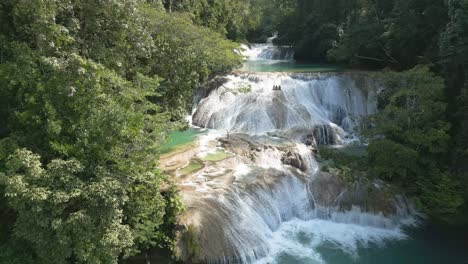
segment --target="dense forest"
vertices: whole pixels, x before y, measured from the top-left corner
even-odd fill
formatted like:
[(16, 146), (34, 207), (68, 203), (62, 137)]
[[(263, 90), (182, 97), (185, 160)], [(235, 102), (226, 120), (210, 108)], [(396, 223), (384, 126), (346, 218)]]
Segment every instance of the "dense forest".
[(468, 213), (468, 0), (122, 0), (2, 0), (0, 7), (0, 263), (112, 263), (155, 247), (171, 248), (177, 215), (184, 209), (171, 180), (157, 168), (158, 150), (170, 131), (186, 127), (184, 118), (192, 106), (194, 90), (215, 76), (227, 73), (241, 65), (243, 59), (235, 50), (241, 42), (262, 42), (277, 31), (276, 44), (294, 47), (296, 60), (334, 62), (353, 68), (379, 71), (374, 75), (387, 87), (379, 96), (379, 113), (369, 118), (363, 131), (369, 140), (368, 159), (357, 168), (353, 160), (344, 165), (400, 186), (433, 219), (456, 225), (467, 223)]

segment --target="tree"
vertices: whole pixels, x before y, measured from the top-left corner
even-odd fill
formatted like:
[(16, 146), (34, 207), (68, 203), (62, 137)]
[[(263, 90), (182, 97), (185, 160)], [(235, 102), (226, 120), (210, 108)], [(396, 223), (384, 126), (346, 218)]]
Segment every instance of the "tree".
[(79, 179), (78, 174), (83, 173), (84, 167), (76, 160), (54, 160), (49, 163), (46, 169), (42, 168), (39, 156), (23, 149), (17, 151), (12, 155), (7, 164), (7, 177), (1, 180), (6, 187), (6, 193), (11, 205), (18, 213), (15, 225), (15, 237), (29, 242), (35, 250), (40, 263), (63, 263), (67, 261), (92, 263), (109, 262), (116, 263), (116, 257), (123, 249), (132, 245), (132, 238), (129, 227), (121, 224), (122, 212), (117, 209), (123, 201), (114, 198), (113, 192), (120, 193), (123, 200), (125, 195), (118, 182), (99, 174), (102, 179), (91, 182), (86, 182)]
[[(13, 236), (31, 245), (38, 258), (37, 262), (60, 263), (71, 261), (96, 263), (103, 262), (115, 262), (121, 251), (132, 248), (138, 240), (132, 235), (136, 227), (125, 223), (125, 219), (130, 222), (148, 212), (124, 211), (124, 204), (146, 201), (134, 201), (136, 195), (152, 195), (151, 203), (145, 204), (152, 213), (153, 232), (145, 238), (152, 240), (159, 239), (157, 229), (163, 222), (165, 199), (157, 191), (164, 179), (156, 173), (155, 160), (157, 153), (156, 144), (163, 139), (161, 132), (165, 128), (160, 126), (166, 119), (164, 114), (148, 114), (148, 110), (158, 110), (144, 98), (153, 94), (147, 87), (133, 85), (102, 66), (72, 54), (68, 59), (41, 59), (40, 64), (45, 75), (39, 75), (30, 83), (17, 84), (16, 92), (31, 86), (27, 100), (19, 104), (12, 129), (11, 138), (16, 140), (18, 145), (37, 148), (46, 155), (41, 156), (21, 148), (6, 160), (6, 172), (2, 181), (9, 204), (17, 214)], [(9, 83), (17, 76), (8, 75), (1, 79)], [(32, 133), (22, 129), (35, 127)], [(153, 186), (153, 188), (140, 189), (145, 186)], [(37, 85), (48, 89), (37, 89)], [(40, 138), (40, 142), (31, 142)]]
[[(443, 72), (446, 77), (448, 86), (447, 93), (449, 104), (448, 113), (449, 119), (453, 125), (451, 130), (452, 140), (451, 164), (453, 173), (455, 174), (464, 186), (465, 201), (468, 201), (468, 122), (468, 1), (464, 0), (453, 0), (448, 2), (449, 20), (446, 26), (445, 31), (441, 34), (440, 43), (441, 64), (443, 65)], [(468, 210), (466, 207), (465, 212)]]
[[(370, 170), (373, 175), (386, 179), (405, 187), (409, 194), (417, 198), (418, 202), (425, 211), (434, 217), (448, 219), (458, 211), (463, 202), (460, 196), (459, 183), (453, 176), (449, 175), (445, 159), (449, 150), (449, 134), (450, 124), (445, 120), (444, 85), (443, 79), (431, 73), (428, 67), (420, 66), (411, 70), (399, 73), (393, 72), (382, 73), (379, 78), (386, 88), (379, 96), (379, 105), (382, 111), (370, 118), (373, 126), (370, 131), (369, 160)], [(438, 208), (443, 203), (445, 210)]]
[(358, 1), (356, 7), (350, 12), (349, 19), (343, 22), (343, 31), (334, 48), (330, 50), (329, 55), (330, 59), (351, 64), (378, 67), (390, 66), (395, 69), (402, 70), (411, 68), (419, 64), (436, 60), (438, 53), (437, 47), (438, 39), (438, 34), (446, 23), (446, 8), (442, 1), (418, 0), (394, 0), (390, 1), (372, 0)]
[(176, 191), (169, 180), (157, 169), (158, 149), (170, 131), (178, 127), (186, 113), (195, 88), (214, 74), (228, 71), (242, 60), (233, 50), (237, 45), (211, 30), (195, 26), (185, 14), (166, 15), (159, 4), (139, 0), (77, 1), (44, 0), (22, 1), (7, 0), (0, 3), (0, 130), (0, 188), (2, 216), (0, 223), (3, 232), (0, 237), (0, 263), (115, 263), (120, 256), (129, 256), (151, 247), (167, 247), (171, 244), (176, 218), (182, 208)]

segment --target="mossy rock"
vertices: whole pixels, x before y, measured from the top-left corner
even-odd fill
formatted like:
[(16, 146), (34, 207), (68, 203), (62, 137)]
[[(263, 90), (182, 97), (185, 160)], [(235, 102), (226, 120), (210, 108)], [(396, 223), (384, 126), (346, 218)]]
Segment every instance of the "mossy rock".
[(204, 168), (205, 165), (202, 161), (198, 160), (192, 160), (188, 165), (179, 170), (179, 172), (181, 175), (185, 175), (192, 174), (199, 171)]
[(217, 151), (213, 153), (210, 153), (204, 157), (201, 158), (201, 160), (206, 161), (214, 162), (218, 162), (226, 159), (227, 158), (231, 157), (232, 155), (224, 151)]

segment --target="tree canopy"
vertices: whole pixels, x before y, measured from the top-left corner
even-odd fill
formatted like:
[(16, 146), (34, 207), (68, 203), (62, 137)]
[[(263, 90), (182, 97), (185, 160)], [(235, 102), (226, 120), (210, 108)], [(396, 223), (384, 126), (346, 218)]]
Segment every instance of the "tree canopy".
[(0, 188), (2, 212), (0, 242), (0, 263), (116, 263), (119, 258), (129, 256), (151, 247), (167, 247), (171, 245), (176, 215), (180, 212), (182, 206), (170, 180), (157, 169), (158, 149), (170, 131), (180, 126), (192, 102), (193, 90), (211, 76), (229, 71), (240, 63), (242, 59), (233, 51), (238, 46), (213, 29), (196, 25), (188, 13), (167, 13), (160, 4), (137, 0), (72, 1), (52, 0), (15, 1), (7, 0), (0, 3)]

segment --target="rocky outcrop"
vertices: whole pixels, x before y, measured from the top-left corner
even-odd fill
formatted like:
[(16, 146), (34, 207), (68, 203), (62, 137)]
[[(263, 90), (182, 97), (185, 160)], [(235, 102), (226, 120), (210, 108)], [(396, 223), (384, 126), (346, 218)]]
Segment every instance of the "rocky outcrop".
[(228, 78), (227, 78), (223, 76), (217, 76), (206, 83), (198, 89), (195, 95), (195, 104), (198, 104), (202, 99), (207, 97), (213, 91), (217, 89), (223, 85), (227, 82), (228, 82)]
[(235, 134), (228, 137), (218, 139), (222, 147), (229, 151), (241, 156), (247, 157), (254, 162), (260, 157), (265, 150), (279, 151), (281, 155), (281, 161), (284, 165), (288, 165), (297, 169), (303, 172), (305, 172), (308, 168), (307, 160), (297, 151), (296, 144), (291, 141), (284, 139), (277, 140), (275, 141), (268, 137), (264, 136), (250, 136), (246, 134)]
[(304, 172), (308, 169), (308, 164), (307, 166), (306, 162), (299, 153), (290, 150), (286, 152), (285, 152), (282, 157), (281, 160), (283, 164), (291, 166), (296, 168)]

